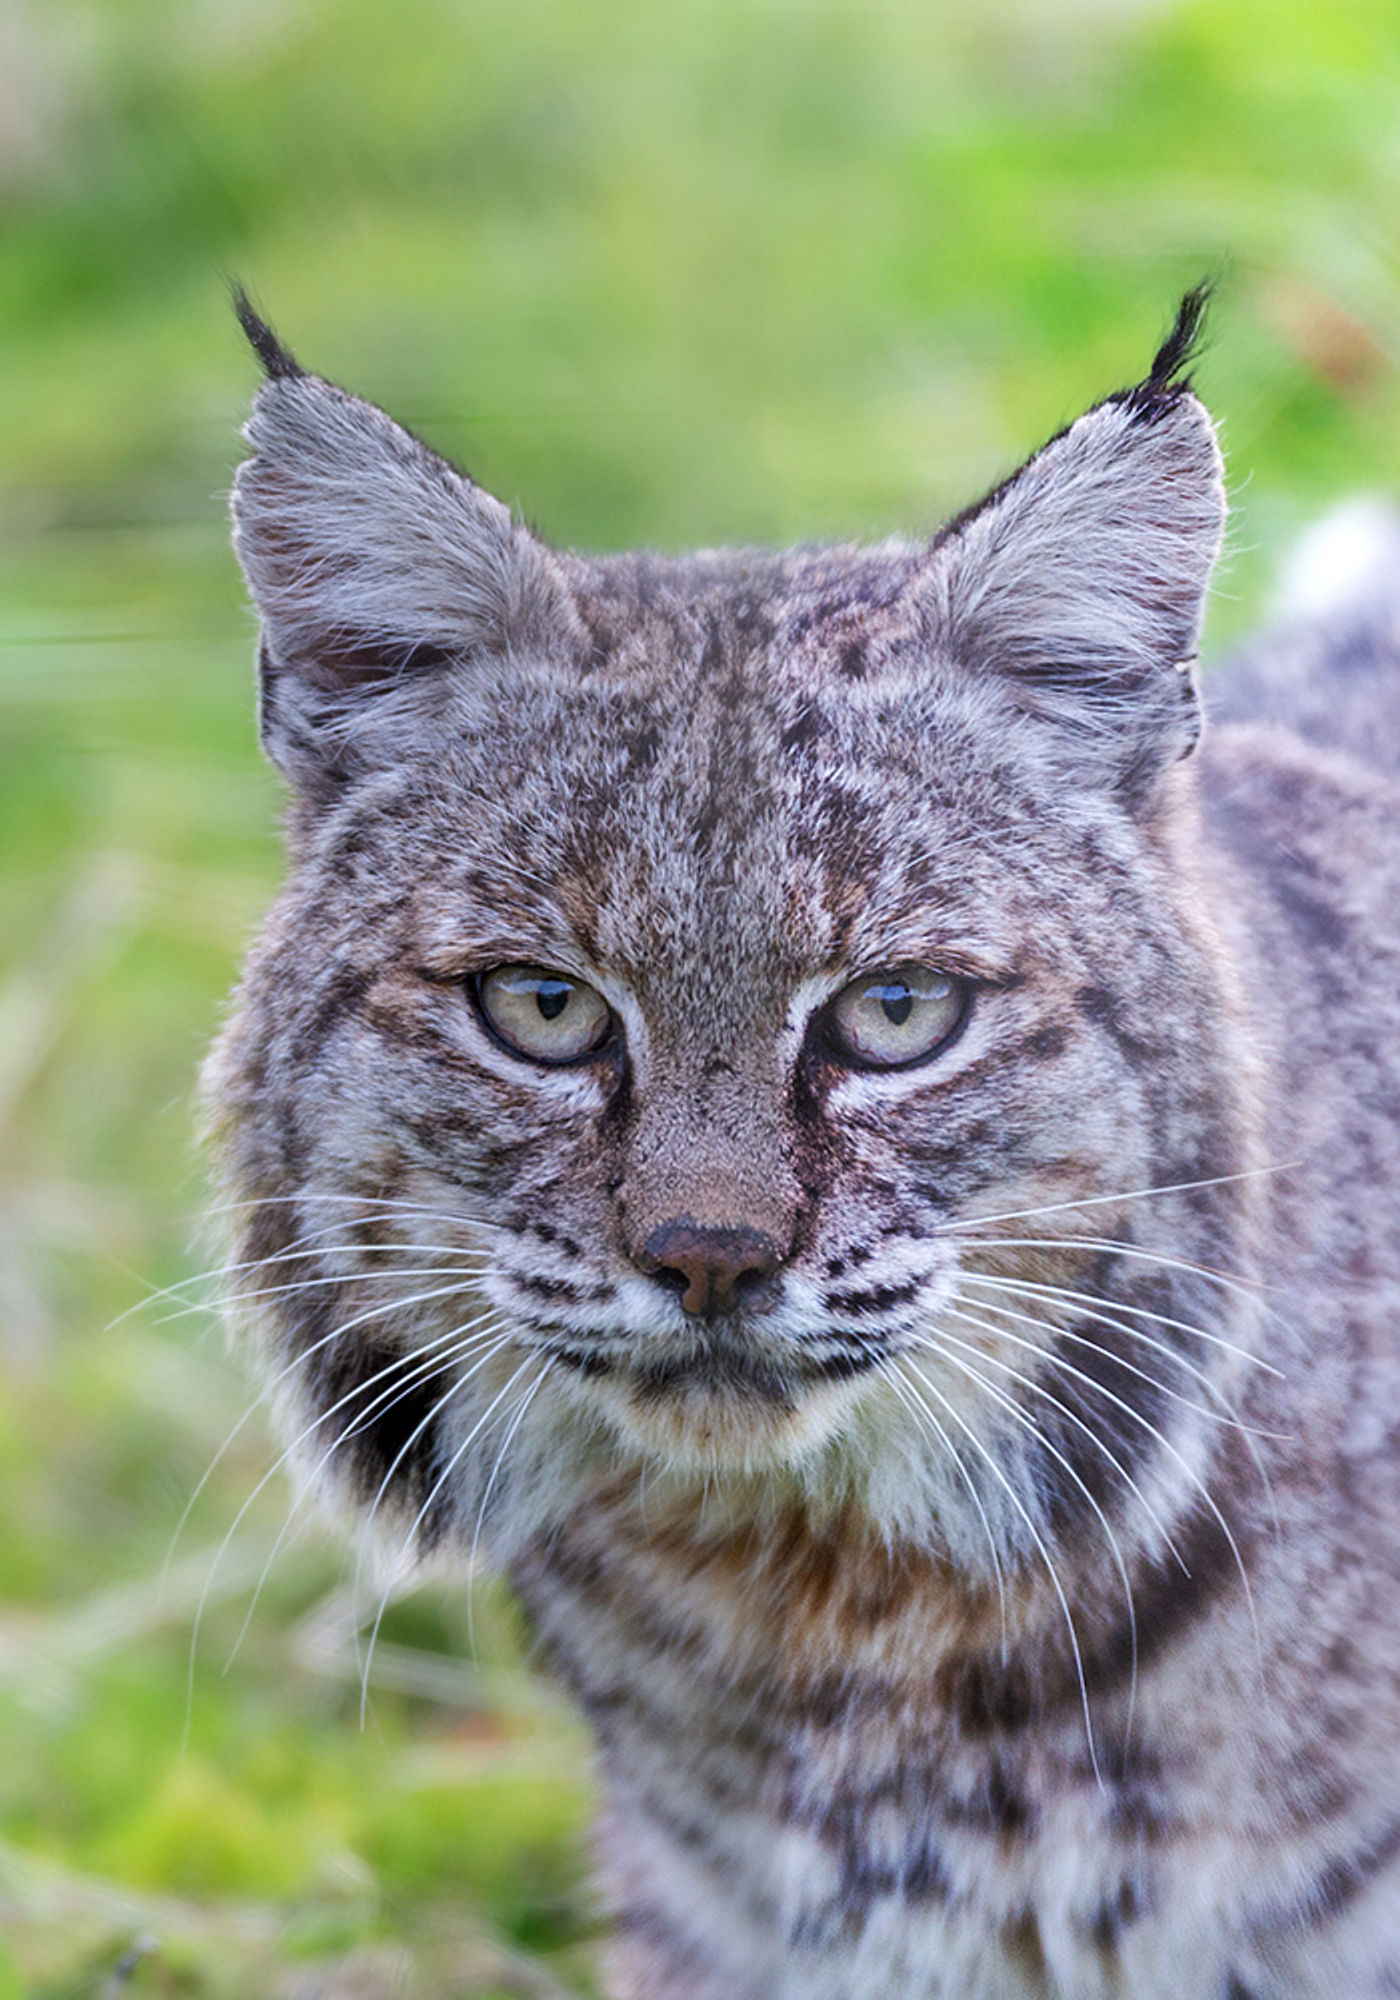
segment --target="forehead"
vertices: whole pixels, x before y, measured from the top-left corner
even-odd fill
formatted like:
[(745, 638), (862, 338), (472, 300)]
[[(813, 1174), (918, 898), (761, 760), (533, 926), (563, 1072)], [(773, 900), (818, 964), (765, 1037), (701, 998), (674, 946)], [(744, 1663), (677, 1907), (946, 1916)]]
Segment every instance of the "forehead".
[(445, 732), (449, 750), (436, 799), (470, 818), (461, 846), (495, 868), (477, 894), (534, 881), (590, 951), (638, 975), (738, 954), (800, 973), (830, 957), (884, 956), (906, 935), (909, 956), (961, 935), (1004, 957), (1028, 850), (1048, 838), (1033, 758), (995, 692), (937, 659), (910, 585), (912, 556), (899, 549), (663, 563), (642, 557), (597, 566), (585, 605), (589, 652), (565, 665), (521, 662), (490, 691), (465, 686)]

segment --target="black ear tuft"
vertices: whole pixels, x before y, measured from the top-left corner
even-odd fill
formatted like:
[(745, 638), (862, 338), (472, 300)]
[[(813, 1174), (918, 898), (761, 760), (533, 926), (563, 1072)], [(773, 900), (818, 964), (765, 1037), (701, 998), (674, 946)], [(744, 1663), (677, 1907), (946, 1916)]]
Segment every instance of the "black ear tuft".
[(1171, 387), (1189, 387), (1183, 373), (1196, 359), (1205, 316), (1212, 296), (1213, 286), (1210, 280), (1203, 280), (1185, 294), (1180, 304), (1173, 327), (1155, 356), (1145, 388), (1161, 391)]
[(1174, 324), (1155, 355), (1147, 379), (1114, 397), (1143, 421), (1151, 422), (1192, 388), (1188, 372), (1198, 356), (1202, 330), (1214, 287), (1210, 280), (1203, 280), (1184, 295), (1178, 308)]
[(288, 349), (284, 347), (270, 327), (255, 310), (242, 285), (234, 284), (232, 288), (232, 301), (242, 329), (261, 361), (268, 377), (272, 379), (300, 378), (304, 372)]

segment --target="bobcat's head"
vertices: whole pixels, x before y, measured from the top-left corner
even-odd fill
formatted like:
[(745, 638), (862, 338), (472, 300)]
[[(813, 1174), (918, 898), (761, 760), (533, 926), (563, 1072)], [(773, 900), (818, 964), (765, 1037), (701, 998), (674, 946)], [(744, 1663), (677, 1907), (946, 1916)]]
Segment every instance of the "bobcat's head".
[(1219, 457), (1208, 416), (1178, 376), (1200, 305), (1191, 299), (1146, 382), (1095, 407), (928, 544), (596, 559), (560, 554), (383, 413), (300, 369), (246, 307), (244, 321), (267, 366), (234, 496), (236, 544), (259, 611), (262, 740), (292, 788), (290, 878), (252, 957), (207, 1079), (248, 1294), (305, 1426), (304, 1452), (371, 1503), (392, 1502), (423, 1538), (484, 1520), (505, 1541), (571, 1497), (591, 1467), (859, 1498), (889, 1531), (936, 1532), (968, 1562), (1147, 1487), (1162, 1401), (1204, 1368), (1193, 1276), (1234, 1225), (1234, 1190), (1122, 1197), (1231, 1175), (1244, 1146), (1214, 949), (1192, 909), (1188, 754), (1200, 728), (1191, 664), (1224, 511)]

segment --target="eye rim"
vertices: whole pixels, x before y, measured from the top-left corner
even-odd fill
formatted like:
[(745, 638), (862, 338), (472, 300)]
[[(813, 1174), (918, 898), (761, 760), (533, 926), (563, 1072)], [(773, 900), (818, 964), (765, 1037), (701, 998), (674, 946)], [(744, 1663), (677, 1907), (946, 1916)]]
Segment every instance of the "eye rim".
[[(963, 1033), (972, 1014), (976, 984), (966, 976), (948, 968), (912, 960), (902, 960), (890, 965), (877, 965), (848, 979), (821, 1009), (819, 1017), (822, 1042), (828, 1054), (846, 1070), (880, 1075), (897, 1074), (928, 1064), (948, 1051)], [(957, 1003), (957, 1010), (945, 1032), (926, 1048), (898, 1060), (887, 1061), (865, 1054), (846, 1039), (838, 1026), (837, 1009), (842, 998), (853, 989), (884, 978), (892, 981), (905, 971), (931, 975), (948, 980)]]
[[(469, 976), (467, 988), (477, 1018), (488, 1038), (516, 1061), (548, 1069), (572, 1068), (592, 1063), (615, 1052), (619, 1029), (618, 1017), (601, 992), (588, 981), (574, 974), (533, 961), (508, 960), (482, 967)], [(485, 984), (492, 976), (511, 971), (524, 972), (586, 990), (601, 1001), (604, 1009), (597, 1037), (582, 1049), (570, 1055), (552, 1055), (527, 1048), (513, 1040), (492, 1016), (485, 997)]]

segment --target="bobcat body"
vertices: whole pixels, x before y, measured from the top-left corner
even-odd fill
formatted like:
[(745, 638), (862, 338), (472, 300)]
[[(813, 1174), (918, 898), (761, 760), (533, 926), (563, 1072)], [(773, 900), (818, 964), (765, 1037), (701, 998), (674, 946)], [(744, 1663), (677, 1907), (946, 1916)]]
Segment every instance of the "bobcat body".
[[(1286, 686), (1333, 718), (1327, 749), (1248, 716), (1201, 733), (1191, 662), (1225, 506), (1212, 426), (1180, 375), (1200, 302), (1191, 299), (1146, 381), (1091, 411), (929, 544), (598, 559), (557, 554), (382, 413), (301, 370), (249, 310), (244, 321), (267, 366), (234, 499), (238, 548), (260, 611), (263, 741), (292, 784), (291, 869), (208, 1070), (208, 1099), (265, 1351), (295, 1405), (308, 1465), (407, 1542), (480, 1547), (508, 1571), (600, 1743), (602, 1885), (614, 1919), (609, 1991), (638, 2000), (1372, 2000), (1400, 1992), (1400, 818), (1368, 719), (1400, 696), (1400, 656), (1383, 602), (1289, 639)], [(1268, 662), (1237, 677), (1242, 711)]]

